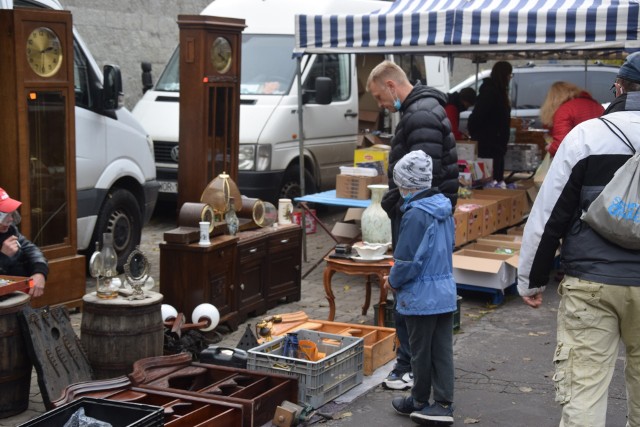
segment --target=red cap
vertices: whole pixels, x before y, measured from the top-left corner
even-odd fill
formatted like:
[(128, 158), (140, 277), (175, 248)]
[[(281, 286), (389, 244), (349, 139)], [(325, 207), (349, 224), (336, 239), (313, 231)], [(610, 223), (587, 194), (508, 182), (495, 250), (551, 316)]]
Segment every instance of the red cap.
[(0, 188), (0, 212), (6, 213), (10, 213), (16, 210), (21, 206), (21, 202), (10, 198), (8, 194), (4, 189)]

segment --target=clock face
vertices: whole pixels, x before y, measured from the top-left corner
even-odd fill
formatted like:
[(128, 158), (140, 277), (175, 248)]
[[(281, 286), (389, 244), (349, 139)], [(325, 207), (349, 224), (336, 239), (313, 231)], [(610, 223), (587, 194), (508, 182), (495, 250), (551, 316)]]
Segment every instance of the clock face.
[(62, 47), (59, 39), (55, 32), (48, 28), (44, 27), (40, 27), (33, 30), (29, 35), (27, 40), (26, 49), (27, 60), (30, 66), (37, 75), (44, 77), (50, 77), (56, 74), (62, 65)]
[(226, 73), (230, 69), (232, 62), (232, 51), (231, 46), (229, 42), (226, 38), (222, 37), (217, 37), (214, 41), (211, 47), (211, 61), (216, 71), (222, 74)]

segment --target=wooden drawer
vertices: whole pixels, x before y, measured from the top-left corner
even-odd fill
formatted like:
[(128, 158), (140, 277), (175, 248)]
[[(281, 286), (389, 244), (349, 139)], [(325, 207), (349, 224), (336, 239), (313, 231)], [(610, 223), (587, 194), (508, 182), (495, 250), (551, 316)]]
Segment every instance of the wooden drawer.
[(300, 249), (301, 241), (301, 228), (297, 228), (299, 229), (284, 232), (270, 237), (269, 240), (269, 253), (278, 253), (294, 249)]
[(264, 240), (257, 240), (255, 241), (245, 242), (241, 242), (238, 247), (239, 254), (239, 258), (241, 262), (247, 262), (259, 258), (263, 257), (267, 255), (267, 242)]

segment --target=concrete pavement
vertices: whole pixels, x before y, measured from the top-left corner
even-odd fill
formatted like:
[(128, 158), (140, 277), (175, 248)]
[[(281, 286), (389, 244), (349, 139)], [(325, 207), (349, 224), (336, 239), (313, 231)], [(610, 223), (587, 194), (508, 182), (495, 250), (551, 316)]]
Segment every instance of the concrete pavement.
[[(508, 296), (500, 306), (492, 306), (488, 294), (463, 291), (461, 309), (461, 329), (454, 337), (454, 351), (456, 371), (455, 391), (456, 395), (455, 425), (475, 424), (485, 426), (558, 426), (561, 408), (554, 401), (552, 353), (555, 347), (555, 330), (557, 307), (559, 298), (556, 292), (557, 283), (552, 280), (545, 293), (543, 306), (537, 310), (530, 309), (516, 296)], [(375, 372), (374, 377), (366, 377), (363, 384), (320, 409), (326, 417), (314, 416), (310, 423), (321, 423), (330, 426), (411, 426), (415, 424), (406, 417), (397, 415), (390, 404), (392, 398), (403, 393), (384, 389), (378, 385), (392, 367), (391, 363)], [(327, 319), (328, 307), (322, 284), (323, 265), (319, 264), (302, 282), (302, 299), (298, 302), (279, 305), (264, 315), (241, 324), (237, 331), (224, 336), (220, 345), (234, 346), (239, 342), (247, 323), (253, 325), (266, 315), (303, 310), (313, 319)], [(348, 276), (337, 273), (333, 279), (333, 289), (336, 296), (336, 321), (373, 324), (373, 308), (364, 316), (360, 314), (364, 294), (364, 279), (356, 276)], [(144, 229), (141, 248), (150, 258), (157, 289), (159, 278), (159, 244), (165, 231), (174, 227), (175, 205), (160, 205), (149, 226)], [(623, 360), (620, 356), (610, 390), (607, 420), (609, 426), (625, 426), (626, 407), (623, 377)], [(302, 264), (304, 275), (335, 243), (319, 227), (317, 233), (307, 236), (308, 261)], [(35, 375), (32, 382), (29, 410), (16, 416), (0, 420), (0, 427), (19, 425), (45, 412)], [(329, 209), (320, 214), (329, 227), (344, 214), (342, 210)], [(81, 314), (72, 314), (72, 325), (79, 331)], [(375, 288), (372, 293), (372, 305), (378, 300), (378, 292)], [(87, 291), (92, 291), (92, 284), (89, 280)]]

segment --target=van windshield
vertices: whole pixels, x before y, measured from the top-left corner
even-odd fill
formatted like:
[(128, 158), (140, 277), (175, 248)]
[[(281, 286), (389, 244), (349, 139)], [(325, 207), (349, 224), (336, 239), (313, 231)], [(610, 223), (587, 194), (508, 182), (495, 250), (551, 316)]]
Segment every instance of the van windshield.
[[(294, 45), (294, 36), (243, 34), (241, 77), (241, 94), (258, 95), (280, 95), (288, 92), (291, 86), (295, 75), (296, 63), (292, 56)], [(157, 91), (174, 92), (179, 92), (179, 48), (177, 48), (155, 86)]]

